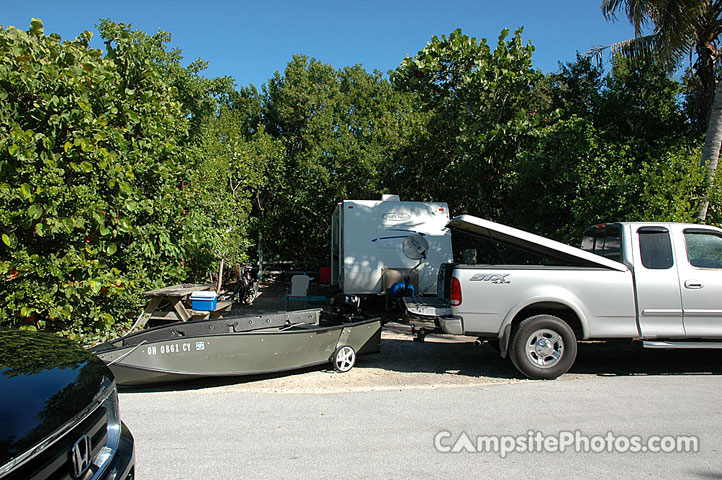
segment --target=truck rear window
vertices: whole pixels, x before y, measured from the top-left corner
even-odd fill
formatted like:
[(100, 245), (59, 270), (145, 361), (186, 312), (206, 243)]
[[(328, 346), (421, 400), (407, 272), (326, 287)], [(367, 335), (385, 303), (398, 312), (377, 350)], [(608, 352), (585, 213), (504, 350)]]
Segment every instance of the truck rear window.
[(605, 228), (593, 227), (587, 230), (583, 235), (581, 247), (582, 249), (610, 259), (615, 261), (622, 262), (621, 245), (621, 229), (617, 226), (609, 226)]
[(584, 234), (582, 239), (581, 248), (586, 251), (593, 252), (594, 248), (594, 236), (593, 231), (587, 230)]
[(644, 267), (648, 269), (667, 269), (673, 266), (673, 261), (672, 248), (669, 233), (667, 229), (663, 227), (643, 227), (638, 230), (641, 260)]

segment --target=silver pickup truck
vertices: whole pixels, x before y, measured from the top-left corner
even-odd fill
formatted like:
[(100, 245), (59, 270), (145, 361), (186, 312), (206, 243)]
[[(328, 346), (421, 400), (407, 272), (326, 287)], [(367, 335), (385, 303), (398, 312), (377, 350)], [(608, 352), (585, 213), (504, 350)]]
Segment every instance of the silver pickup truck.
[[(439, 272), (436, 297), (424, 301), (419, 297), (404, 300), (409, 318), (432, 318), (437, 326), (435, 332), (479, 337), (477, 342), (488, 341), (498, 348), (502, 357), (510, 357), (517, 369), (529, 378), (552, 379), (566, 372), (576, 359), (578, 341), (590, 339), (640, 339), (647, 348), (722, 348), (722, 229), (703, 225), (668, 223), (613, 223), (593, 226), (585, 231), (580, 249), (510, 227), (467, 215), (452, 218), (448, 226), (455, 236), (462, 231), (473, 237), (534, 254), (547, 260), (547, 264), (525, 265), (442, 264)], [(419, 339), (429, 332), (421, 330)]]

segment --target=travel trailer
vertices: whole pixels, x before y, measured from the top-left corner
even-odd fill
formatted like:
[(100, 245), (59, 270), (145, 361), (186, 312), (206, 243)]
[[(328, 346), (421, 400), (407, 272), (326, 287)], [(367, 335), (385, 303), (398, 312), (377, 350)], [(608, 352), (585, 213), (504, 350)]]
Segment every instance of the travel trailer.
[(442, 202), (402, 202), (397, 195), (384, 195), (381, 200), (344, 200), (338, 204), (332, 217), (331, 248), (331, 283), (347, 294), (368, 295), (382, 294), (397, 282), (410, 281), (416, 295), (435, 295), (438, 270), (440, 264), (452, 261), (451, 235), (446, 225), (450, 219), (448, 205)]

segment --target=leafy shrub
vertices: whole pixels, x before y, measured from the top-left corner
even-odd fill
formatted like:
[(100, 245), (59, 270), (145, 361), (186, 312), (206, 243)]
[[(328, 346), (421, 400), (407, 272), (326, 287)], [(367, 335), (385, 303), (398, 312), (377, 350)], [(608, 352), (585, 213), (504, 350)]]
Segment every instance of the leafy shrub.
[(86, 31), (75, 40), (62, 42), (57, 35), (45, 36), (42, 23), (34, 18), (28, 33), (9, 27), (0, 31), (0, 224), (2, 239), (0, 246), (0, 323), (12, 326), (62, 331), (69, 335), (108, 332), (138, 307), (142, 290), (165, 281), (183, 279), (183, 249), (178, 181), (182, 156), (177, 143), (188, 127), (172, 89), (164, 81), (160, 65), (153, 58), (153, 49), (163, 48), (158, 39), (131, 30), (126, 26), (105, 22), (101, 27), (109, 53), (89, 48), (91, 34)]

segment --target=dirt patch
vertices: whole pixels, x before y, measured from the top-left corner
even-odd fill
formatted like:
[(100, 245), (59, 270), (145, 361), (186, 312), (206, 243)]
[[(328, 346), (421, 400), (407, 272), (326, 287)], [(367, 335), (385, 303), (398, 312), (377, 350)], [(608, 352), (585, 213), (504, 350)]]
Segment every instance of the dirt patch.
[(390, 322), (382, 332), (381, 353), (358, 357), (355, 367), (347, 373), (336, 373), (330, 366), (287, 373), (280, 376), (247, 378), (238, 383), (219, 387), (228, 390), (267, 393), (328, 393), (421, 388), (434, 388), (517, 382), (521, 380), (515, 370), (505, 362), (489, 347), (475, 347), (468, 338), (460, 341), (456, 338), (428, 337), (424, 343), (414, 342), (408, 326)]

